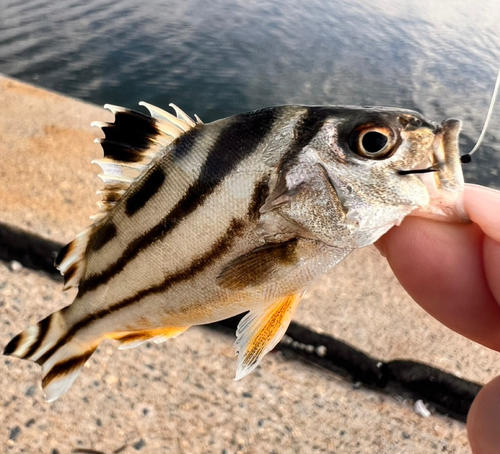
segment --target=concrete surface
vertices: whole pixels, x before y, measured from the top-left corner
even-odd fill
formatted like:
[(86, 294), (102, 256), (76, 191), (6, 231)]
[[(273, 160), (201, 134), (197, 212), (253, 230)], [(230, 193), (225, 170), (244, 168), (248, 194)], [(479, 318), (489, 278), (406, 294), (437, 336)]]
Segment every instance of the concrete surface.
[[(123, 447), (121, 452), (172, 453), (398, 453), (470, 453), (463, 424), (437, 414), (425, 419), (414, 412), (413, 403), (356, 388), (327, 372), (298, 361), (290, 361), (278, 353), (267, 355), (256, 372), (239, 382), (233, 382), (235, 361), (232, 338), (205, 328), (193, 328), (181, 336), (161, 345), (151, 344), (119, 353), (112, 341), (102, 345), (86, 365), (70, 392), (51, 405), (43, 401), (38, 365), (10, 358), (0, 359), (0, 447), (3, 452), (71, 453), (78, 449), (92, 449), (110, 453)], [(111, 121), (112, 115), (100, 108), (0, 76), (0, 220), (60, 242), (69, 242), (88, 222), (88, 216), (96, 211), (99, 168), (89, 162), (102, 154), (99, 146), (92, 141), (101, 131), (89, 127), (91, 120)], [(379, 359), (417, 359), (473, 381), (485, 382), (500, 373), (499, 354), (464, 339), (433, 320), (408, 297), (392, 275), (386, 263), (372, 247), (353, 254), (309, 290), (294, 320), (346, 341)], [(75, 293), (63, 293), (59, 284), (40, 273), (0, 262), (0, 343), (3, 347), (13, 335), (71, 301)]]

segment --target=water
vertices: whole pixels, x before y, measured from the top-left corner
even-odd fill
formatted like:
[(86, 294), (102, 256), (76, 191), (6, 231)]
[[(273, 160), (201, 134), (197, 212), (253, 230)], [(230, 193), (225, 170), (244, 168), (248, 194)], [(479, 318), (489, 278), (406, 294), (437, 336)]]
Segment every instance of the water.
[[(500, 60), (499, 34), (500, 10), (497, 0), (432, 2), (376, 0), (369, 2), (362, 0), (341, 1), (309, 0), (256, 1), (152, 0), (95, 1), (0, 0), (0, 72), (78, 98), (98, 104), (111, 103), (134, 108), (141, 99), (163, 107), (173, 102), (191, 114), (196, 113), (205, 121), (265, 106), (294, 103), (303, 104), (385, 105), (417, 109), (436, 122), (452, 116), (464, 120), (461, 144), (463, 152), (470, 150), (481, 129)], [(465, 166), (466, 180), (500, 188), (500, 107), (494, 115), (483, 145), (474, 157), (474, 162)]]

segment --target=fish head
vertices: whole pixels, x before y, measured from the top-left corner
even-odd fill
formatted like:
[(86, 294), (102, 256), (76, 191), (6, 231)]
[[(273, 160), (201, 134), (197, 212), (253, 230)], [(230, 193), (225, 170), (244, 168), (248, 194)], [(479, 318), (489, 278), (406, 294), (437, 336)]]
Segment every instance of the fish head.
[[(331, 204), (330, 217), (335, 217), (335, 222), (329, 224), (316, 221), (315, 225), (321, 225), (321, 229), (338, 228), (346, 230), (348, 234), (336, 238), (329, 243), (341, 246), (347, 242), (356, 247), (361, 247), (372, 243), (393, 226), (399, 224), (408, 214), (453, 222), (467, 222), (468, 218), (463, 207), (463, 192), (464, 182), (458, 148), (458, 136), (461, 124), (459, 120), (450, 119), (437, 124), (427, 120), (417, 112), (409, 110), (382, 108), (336, 108), (324, 114), (324, 120), (317, 134), (302, 151), (294, 162), (306, 167), (312, 164), (321, 166), (332, 189), (331, 194), (339, 200), (337, 204)], [(318, 205), (326, 192), (320, 193), (317, 183), (310, 182), (309, 200)], [(288, 220), (301, 215), (304, 226), (305, 217), (297, 208), (293, 214), (293, 201), (287, 214)]]
[(325, 168), (346, 213), (346, 221), (374, 233), (400, 223), (407, 214), (454, 222), (466, 222), (468, 218), (463, 207), (463, 192), (464, 182), (458, 147), (458, 138), (461, 122), (454, 119), (445, 120), (439, 125), (427, 120), (419, 112), (382, 108), (371, 108), (365, 110), (351, 111), (347, 119), (339, 118), (331, 122), (329, 134), (324, 128), (323, 134), (330, 135), (333, 154), (331, 161), (323, 154)]

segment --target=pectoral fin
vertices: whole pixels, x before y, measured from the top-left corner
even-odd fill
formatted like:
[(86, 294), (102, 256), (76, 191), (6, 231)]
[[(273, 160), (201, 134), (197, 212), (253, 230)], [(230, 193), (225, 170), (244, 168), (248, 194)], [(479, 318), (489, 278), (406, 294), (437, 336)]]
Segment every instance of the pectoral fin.
[(262, 311), (258, 310), (251, 310), (240, 322), (237, 329), (237, 339), (235, 343), (236, 351), (238, 356), (235, 380), (239, 380), (251, 372), (259, 363), (265, 355), (274, 348), (284, 335), (288, 327), (304, 291), (283, 297), (275, 301), (269, 306)]
[(237, 258), (228, 264), (222, 271), (217, 279), (217, 284), (223, 287), (233, 290), (240, 290), (250, 286), (256, 286), (261, 284), (274, 277), (275, 273), (283, 269), (283, 267), (294, 265), (298, 259), (296, 253), (297, 240), (293, 239), (286, 242), (268, 244), (257, 248), (249, 253)]

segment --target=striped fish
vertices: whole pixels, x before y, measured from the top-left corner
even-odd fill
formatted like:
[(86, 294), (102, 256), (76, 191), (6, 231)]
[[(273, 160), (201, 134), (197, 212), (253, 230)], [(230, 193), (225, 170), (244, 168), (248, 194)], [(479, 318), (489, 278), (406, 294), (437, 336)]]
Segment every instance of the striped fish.
[(306, 288), (355, 249), (369, 245), (410, 213), (454, 221), (466, 219), (461, 204), (463, 181), (457, 145), (460, 121), (449, 119), (438, 125), (409, 110), (376, 108), (283, 106), (263, 109), (204, 124), (197, 116), (193, 120), (175, 105), (176, 116), (143, 102), (150, 115), (108, 105), (115, 116), (114, 123), (94, 123), (104, 131), (104, 158), (95, 161), (102, 169), (103, 191), (98, 213), (92, 217), (94, 223), (63, 248), (55, 264), (65, 277), (65, 288), (79, 287), (74, 302), (18, 335), (6, 346), (4, 354), (34, 361), (42, 366), (42, 383), (47, 401), (55, 400), (69, 389), (82, 367), (104, 338), (119, 340), (122, 348), (131, 348), (151, 340), (159, 343), (186, 331), (190, 326), (205, 324), (247, 312), (237, 328), (236, 349), (238, 355), (236, 380), (246, 376), (281, 339)]

